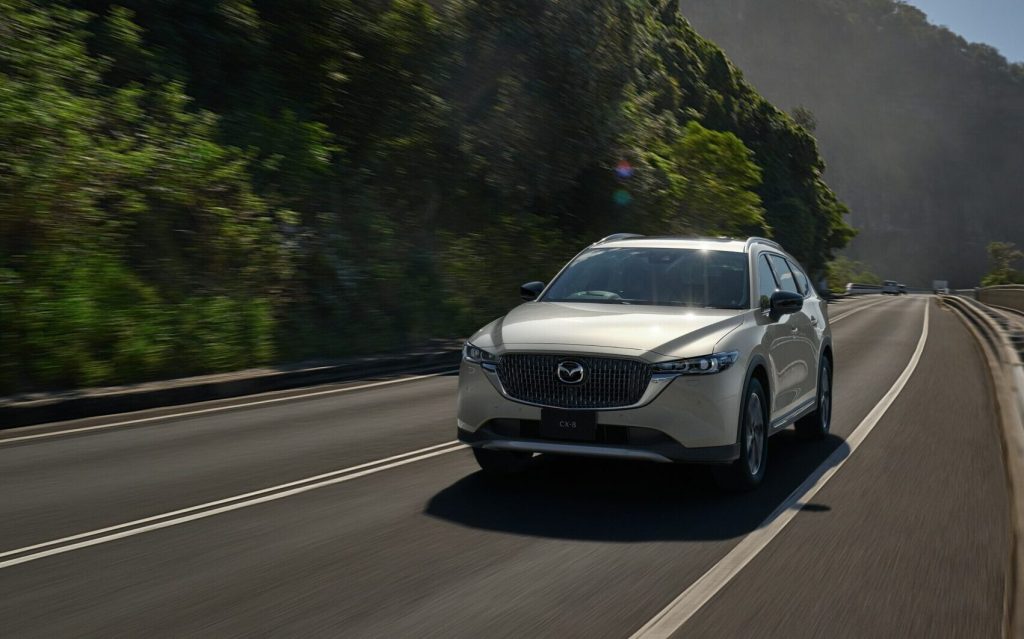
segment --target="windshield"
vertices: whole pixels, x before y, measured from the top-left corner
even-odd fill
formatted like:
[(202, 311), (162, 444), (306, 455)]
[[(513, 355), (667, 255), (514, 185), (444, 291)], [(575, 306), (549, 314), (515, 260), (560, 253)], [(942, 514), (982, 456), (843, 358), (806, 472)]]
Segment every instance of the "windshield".
[(577, 257), (550, 286), (541, 301), (675, 306), (705, 308), (743, 309), (748, 307), (747, 257), (745, 253), (688, 249), (660, 248), (620, 248), (591, 249)]

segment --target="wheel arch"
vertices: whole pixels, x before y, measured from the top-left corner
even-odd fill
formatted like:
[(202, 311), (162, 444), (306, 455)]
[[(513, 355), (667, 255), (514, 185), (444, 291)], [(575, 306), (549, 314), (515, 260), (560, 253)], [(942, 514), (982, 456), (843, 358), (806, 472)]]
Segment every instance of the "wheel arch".
[(820, 355), (821, 358), (826, 358), (834, 365), (834, 358), (831, 338), (828, 338), (823, 341), (821, 350)]
[(744, 380), (743, 391), (740, 414), (737, 420), (737, 441), (739, 440), (743, 409), (742, 408), (747, 392), (748, 387), (751, 379), (756, 379), (762, 387), (764, 394), (766, 417), (766, 424), (770, 423), (773, 407), (773, 394), (771, 388), (771, 378), (768, 367), (768, 363), (765, 357), (759, 354), (755, 354), (748, 365), (748, 370)]
[(835, 374), (835, 362), (831, 340), (829, 339), (825, 341), (824, 340), (819, 357), (818, 366), (820, 371), (822, 361), (827, 360), (830, 365), (832, 377), (834, 378)]

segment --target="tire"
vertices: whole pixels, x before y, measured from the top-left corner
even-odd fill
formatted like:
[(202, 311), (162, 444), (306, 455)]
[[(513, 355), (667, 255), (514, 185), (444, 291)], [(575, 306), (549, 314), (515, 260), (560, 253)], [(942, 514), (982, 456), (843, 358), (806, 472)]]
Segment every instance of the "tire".
[(795, 429), (798, 435), (810, 439), (819, 440), (825, 438), (830, 431), (832, 411), (833, 373), (833, 368), (831, 360), (823, 356), (819, 369), (817, 389), (816, 406), (813, 412), (799, 419), (795, 424)]
[(742, 492), (752, 490), (761, 482), (764, 477), (767, 459), (768, 416), (766, 396), (762, 386), (757, 379), (751, 378), (747, 385), (741, 410), (739, 434), (740, 454), (739, 458), (727, 466), (715, 467), (714, 472), (716, 482), (721, 489), (730, 492)]
[(497, 450), (490, 450), (482, 448), (473, 448), (473, 454), (479, 466), (486, 475), (493, 477), (506, 477), (524, 472), (532, 459), (533, 454), (528, 452), (521, 452)]

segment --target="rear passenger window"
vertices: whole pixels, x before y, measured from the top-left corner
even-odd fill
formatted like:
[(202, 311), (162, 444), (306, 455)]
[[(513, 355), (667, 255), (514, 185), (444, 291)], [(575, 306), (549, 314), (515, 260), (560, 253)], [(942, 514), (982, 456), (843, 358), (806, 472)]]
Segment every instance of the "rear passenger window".
[(766, 255), (762, 254), (757, 261), (758, 292), (759, 304), (761, 308), (768, 308), (770, 297), (778, 287), (774, 276), (768, 262)]
[(772, 268), (775, 274), (780, 289), (790, 292), (800, 294), (791, 271), (785, 259), (778, 255), (770, 254), (769, 256)]

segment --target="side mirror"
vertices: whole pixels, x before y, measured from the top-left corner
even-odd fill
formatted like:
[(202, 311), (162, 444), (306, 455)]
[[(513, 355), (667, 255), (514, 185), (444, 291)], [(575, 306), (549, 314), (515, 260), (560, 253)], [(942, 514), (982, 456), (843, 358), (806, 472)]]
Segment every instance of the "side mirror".
[(520, 288), (520, 296), (525, 301), (531, 301), (536, 299), (544, 289), (546, 283), (538, 281), (533, 281), (522, 285)]
[(794, 313), (803, 309), (804, 299), (800, 294), (787, 291), (777, 291), (770, 297), (770, 313), (773, 318), (777, 318), (783, 315)]

